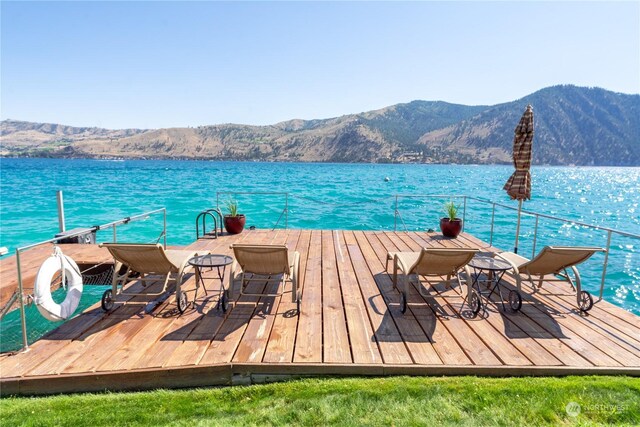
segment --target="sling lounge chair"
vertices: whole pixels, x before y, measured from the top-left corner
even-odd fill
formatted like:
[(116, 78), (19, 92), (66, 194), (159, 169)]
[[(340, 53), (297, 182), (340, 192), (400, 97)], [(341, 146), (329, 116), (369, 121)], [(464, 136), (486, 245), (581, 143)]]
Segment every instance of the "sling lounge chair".
[[(590, 258), (594, 253), (606, 251), (602, 248), (594, 247), (562, 247), (546, 246), (531, 260), (511, 252), (503, 252), (496, 255), (512, 264), (516, 281), (519, 289), (522, 274), (526, 274), (535, 292), (536, 288), (533, 276), (538, 276), (538, 290), (542, 287), (544, 281), (555, 281), (568, 282), (576, 292), (577, 305), (581, 311), (586, 312), (593, 307), (593, 299), (590, 293), (581, 289), (581, 280), (579, 272), (576, 266)], [(570, 278), (567, 269), (573, 270), (574, 279)], [(557, 277), (544, 279), (546, 275), (552, 275)]]
[[(409, 281), (408, 276), (414, 274), (418, 276), (433, 277), (446, 276), (446, 283), (449, 287), (454, 276), (461, 288), (462, 286), (459, 275), (460, 271), (464, 270), (466, 275), (467, 294), (465, 298), (474, 315), (478, 313), (481, 307), (480, 295), (471, 286), (471, 271), (467, 265), (478, 251), (478, 249), (423, 248), (420, 252), (389, 252), (386, 260), (393, 260), (393, 286), (400, 291), (400, 306), (402, 314), (406, 312)], [(403, 289), (398, 288), (398, 271), (403, 272)], [(423, 296), (422, 286), (418, 286), (419, 293)]]
[[(291, 301), (297, 303), (297, 311), (299, 315), (301, 298), (298, 288), (299, 266), (300, 254), (296, 251), (289, 251), (287, 245), (264, 245), (242, 244), (234, 244), (229, 247), (233, 250), (235, 259), (231, 271), (229, 289), (231, 299), (233, 300), (233, 284), (239, 275), (241, 283), (239, 295), (262, 296), (282, 296), (285, 292), (285, 284), (288, 280), (292, 284), (291, 295)], [(282, 291), (278, 293), (245, 293), (245, 288), (251, 281), (265, 283), (282, 282)]]
[[(166, 293), (170, 282), (175, 282), (176, 301), (180, 313), (184, 312), (188, 305), (187, 294), (181, 291), (181, 286), (184, 274), (189, 267), (188, 261), (193, 257), (199, 254), (201, 255), (209, 252), (182, 250), (165, 250), (161, 244), (136, 244), (114, 243), (102, 243), (99, 247), (106, 247), (114, 258), (115, 264), (112, 282), (112, 288), (104, 292), (102, 299), (102, 307), (106, 312), (113, 308), (116, 296), (121, 295), (133, 296), (140, 295), (162, 296)], [(124, 287), (136, 272), (141, 276), (134, 279), (142, 281), (144, 287), (150, 281), (157, 281), (159, 275), (164, 281), (162, 291), (155, 293), (142, 293), (124, 292)], [(120, 274), (123, 264), (126, 268), (124, 273)]]

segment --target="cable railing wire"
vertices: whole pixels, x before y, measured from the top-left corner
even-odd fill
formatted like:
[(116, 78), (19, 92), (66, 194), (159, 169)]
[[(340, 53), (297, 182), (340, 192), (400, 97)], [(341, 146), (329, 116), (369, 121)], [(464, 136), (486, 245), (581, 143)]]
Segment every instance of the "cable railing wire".
[(317, 204), (326, 206), (337, 207), (344, 207), (361, 206), (368, 205), (385, 201), (393, 198), (395, 196), (388, 196), (381, 198), (350, 202), (342, 202), (338, 203), (334, 202), (320, 200), (306, 196), (292, 195), (293, 198), (300, 199), (310, 201)]

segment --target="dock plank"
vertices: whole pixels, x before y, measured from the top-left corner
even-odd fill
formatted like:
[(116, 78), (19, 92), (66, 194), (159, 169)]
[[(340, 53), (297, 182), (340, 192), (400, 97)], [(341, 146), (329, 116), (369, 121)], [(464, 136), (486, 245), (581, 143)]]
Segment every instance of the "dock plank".
[[(362, 232), (344, 232), (345, 238), (356, 274), (362, 291), (363, 298), (368, 301), (367, 308), (377, 342), (378, 342), (384, 363), (403, 364), (415, 363), (392, 316), (391, 312), (374, 276), (375, 264), (372, 272), (369, 262), (375, 258), (375, 254)], [(429, 342), (425, 335), (422, 343)], [(415, 328), (410, 334), (416, 335)]]
[(324, 343), (323, 348), (323, 361), (326, 363), (351, 363), (352, 361), (349, 337), (342, 298), (341, 286), (337, 269), (336, 254), (334, 248), (333, 234), (328, 230), (322, 230), (322, 296)]
[(299, 316), (293, 362), (304, 362), (315, 363), (322, 362), (323, 329), (322, 310), (322, 268), (321, 253), (322, 237), (320, 231), (313, 230), (311, 234), (308, 258), (304, 274), (304, 285), (302, 297), (301, 310)]
[[(103, 325), (107, 316), (99, 307), (100, 303), (97, 303), (85, 310), (83, 314), (77, 316), (66, 322), (56, 329), (52, 331), (36, 342), (31, 344), (29, 352), (19, 352), (11, 357), (4, 360), (0, 363), (0, 370), (10, 371), (14, 371), (16, 375), (22, 376), (35, 369), (44, 362), (50, 364), (58, 358), (58, 354), (64, 352), (66, 347), (70, 345), (77, 339), (83, 339), (87, 332), (99, 325)], [(65, 364), (81, 355), (72, 351), (70, 354), (70, 360), (65, 360)], [(140, 290), (139, 283), (131, 283), (127, 289)], [(123, 299), (128, 300), (130, 296)]]
[(357, 277), (352, 264), (351, 258), (343, 232), (335, 231), (333, 235), (337, 258), (339, 278), (343, 292), (346, 321), (349, 326), (349, 335), (354, 363), (371, 364), (382, 363), (382, 359), (366, 307), (366, 302), (363, 298), (358, 284)]

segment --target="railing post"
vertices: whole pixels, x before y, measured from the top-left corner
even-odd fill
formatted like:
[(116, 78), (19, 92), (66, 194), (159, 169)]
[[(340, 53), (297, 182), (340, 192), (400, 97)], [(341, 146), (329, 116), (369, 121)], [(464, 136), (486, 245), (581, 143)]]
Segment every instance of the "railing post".
[(113, 224), (113, 243), (116, 243), (117, 241), (117, 237), (116, 224)]
[(66, 231), (64, 208), (63, 194), (62, 190), (58, 190), (60, 191), (57, 191), (57, 204), (58, 212), (59, 226), (59, 230), (61, 233)]
[[(167, 208), (163, 209), (163, 234), (164, 238), (163, 239), (164, 249), (168, 248), (167, 247), (167, 214), (166, 209)], [(115, 226), (114, 228), (114, 234), (115, 232)], [(203, 231), (206, 232), (206, 230)]]
[(289, 192), (285, 193), (285, 229), (288, 229), (288, 193)]
[(492, 246), (494, 231), (494, 226), (495, 210), (496, 204), (494, 203), (492, 203), (492, 216), (491, 221), (490, 240), (490, 246)]
[(20, 255), (20, 250), (16, 248), (16, 264), (18, 279), (18, 289), (20, 305), (20, 314), (22, 331), (23, 347), (24, 351), (28, 350), (28, 342), (26, 322), (26, 317), (24, 304), (23, 285), (21, 270)]
[(535, 253), (537, 241), (537, 236), (539, 221), (539, 215), (536, 214), (536, 219), (534, 232), (534, 236), (532, 252), (531, 258), (533, 259), (535, 257)]
[(463, 201), (464, 199), (463, 212), (463, 218), (462, 227), (462, 231), (463, 233), (465, 229), (466, 217), (467, 198), (467, 197), (465, 194)]
[(602, 274), (600, 290), (599, 295), (599, 299), (602, 300), (603, 296), (603, 292), (605, 283), (607, 266), (608, 264), (608, 260), (611, 243), (612, 231), (608, 229), (607, 242), (605, 256), (603, 266), (603, 270)]
[(398, 206), (398, 195), (395, 195), (395, 202), (394, 221), (394, 232), (398, 231), (397, 230), (397, 224)]

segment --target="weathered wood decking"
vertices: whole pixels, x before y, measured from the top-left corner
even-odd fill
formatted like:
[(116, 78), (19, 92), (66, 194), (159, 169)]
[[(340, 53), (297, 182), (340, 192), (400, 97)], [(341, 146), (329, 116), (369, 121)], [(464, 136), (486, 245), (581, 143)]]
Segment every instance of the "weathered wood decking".
[[(478, 317), (472, 319), (455, 289), (425, 287), (428, 297), (419, 296), (416, 283), (411, 287), (408, 311), (403, 315), (398, 308), (399, 294), (392, 286), (390, 271), (385, 271), (386, 251), (417, 250), (423, 246), (446, 247), (478, 247), (485, 251), (495, 250), (467, 233), (452, 241), (433, 233), (312, 230), (258, 230), (212, 240), (199, 240), (188, 247), (226, 254), (232, 242), (285, 243), (301, 252), (302, 312), (298, 317), (289, 294), (282, 297), (242, 297), (226, 316), (216, 310), (218, 279), (207, 279), (208, 296), (200, 291), (195, 306), (179, 316), (172, 295), (151, 314), (144, 314), (144, 298), (138, 297), (106, 314), (97, 306), (75, 318), (31, 346), (30, 351), (0, 358), (1, 393), (46, 393), (114, 389), (135, 389), (228, 384), (279, 375), (374, 375), (410, 374), (549, 375), (602, 373), (640, 375), (640, 318), (602, 300), (585, 316), (578, 314), (568, 290), (549, 283), (537, 294), (525, 285), (521, 313), (503, 313), (494, 294), (493, 300)], [(195, 279), (191, 275), (186, 286), (192, 299)], [(253, 292), (265, 287), (255, 282)]]

